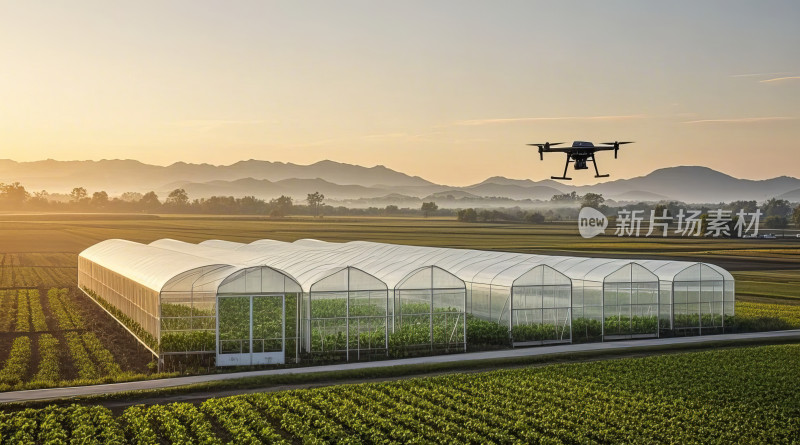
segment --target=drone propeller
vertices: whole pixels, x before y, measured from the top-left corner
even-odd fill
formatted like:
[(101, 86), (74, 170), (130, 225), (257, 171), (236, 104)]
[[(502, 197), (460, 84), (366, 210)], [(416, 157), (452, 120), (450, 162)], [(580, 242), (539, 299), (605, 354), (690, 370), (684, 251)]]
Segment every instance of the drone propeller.
[(614, 148), (614, 156), (616, 160), (618, 152), (619, 148), (620, 144), (621, 145), (633, 143), (633, 141), (625, 141), (619, 142), (621, 141), (617, 141), (613, 142), (605, 142), (602, 144), (607, 145), (612, 145)]
[(526, 145), (532, 146), (536, 146), (539, 148), (538, 151), (540, 155), (540, 160), (543, 160), (543, 152), (545, 151), (549, 151), (550, 147), (563, 144), (563, 142), (551, 143), (547, 142), (543, 144), (528, 144)]

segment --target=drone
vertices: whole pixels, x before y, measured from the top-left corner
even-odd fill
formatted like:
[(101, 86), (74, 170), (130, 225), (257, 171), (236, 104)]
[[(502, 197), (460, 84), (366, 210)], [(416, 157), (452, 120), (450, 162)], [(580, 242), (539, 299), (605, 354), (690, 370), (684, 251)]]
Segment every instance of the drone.
[(566, 163), (563, 175), (561, 177), (551, 176), (551, 179), (564, 180), (571, 180), (572, 178), (566, 177), (567, 170), (570, 163), (574, 163), (574, 170), (588, 169), (587, 160), (593, 163), (596, 174), (595, 178), (609, 177), (608, 173), (600, 176), (595, 159), (595, 152), (602, 151), (614, 150), (614, 157), (616, 160), (618, 151), (621, 145), (633, 143), (632, 141), (625, 141), (605, 142), (596, 147), (592, 142), (580, 141), (574, 141), (571, 147), (564, 147), (552, 148), (563, 143), (563, 142), (552, 143), (548, 142), (541, 144), (526, 144), (530, 146), (537, 146), (540, 156), (540, 160), (543, 160), (543, 154), (547, 152), (559, 152), (566, 153)]

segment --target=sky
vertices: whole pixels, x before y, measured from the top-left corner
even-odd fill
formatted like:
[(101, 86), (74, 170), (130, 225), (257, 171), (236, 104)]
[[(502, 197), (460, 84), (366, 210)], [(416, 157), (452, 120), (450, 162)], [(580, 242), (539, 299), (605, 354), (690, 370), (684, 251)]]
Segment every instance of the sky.
[[(614, 179), (644, 175), (658, 168), (680, 165), (704, 165), (738, 177), (761, 179), (784, 175), (798, 176), (800, 142), (800, 1), (784, 1), (344, 1), (34, 1), (0, 0), (0, 157), (20, 161), (124, 158), (162, 165), (178, 162), (228, 164), (250, 158), (307, 164), (326, 159), (368, 166), (381, 165), (447, 185), (467, 185), (494, 176), (539, 180), (563, 172), (563, 155), (549, 155), (543, 162), (527, 143), (630, 140), (616, 160), (608, 153), (598, 155), (599, 168)], [(597, 183), (591, 172), (571, 173), (575, 185)]]

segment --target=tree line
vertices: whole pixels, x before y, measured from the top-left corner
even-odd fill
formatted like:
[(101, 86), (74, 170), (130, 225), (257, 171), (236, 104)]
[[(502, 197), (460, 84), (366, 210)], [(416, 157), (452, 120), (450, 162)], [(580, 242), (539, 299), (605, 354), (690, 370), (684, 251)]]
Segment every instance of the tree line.
[(551, 198), (552, 208), (536, 210), (524, 210), (518, 207), (482, 209), (478, 208), (452, 209), (442, 209), (434, 202), (423, 202), (419, 208), (400, 208), (394, 204), (385, 207), (351, 208), (326, 204), (324, 194), (318, 192), (310, 193), (303, 202), (297, 202), (291, 197), (283, 195), (267, 200), (251, 196), (237, 198), (232, 196), (215, 196), (191, 199), (187, 192), (181, 188), (173, 190), (163, 199), (153, 191), (145, 193), (127, 192), (112, 198), (104, 191), (97, 191), (90, 194), (84, 187), (76, 187), (68, 194), (51, 194), (46, 191), (29, 193), (18, 181), (10, 184), (0, 183), (0, 210), (19, 210), (71, 212), (179, 213), (264, 215), (274, 217), (293, 215), (324, 216), (455, 216), (461, 222), (501, 222), (539, 224), (550, 221), (576, 220), (579, 208), (592, 207), (612, 217), (620, 210), (644, 210), (648, 216), (651, 209), (658, 215), (676, 216), (680, 209), (699, 209), (706, 216), (710, 210), (721, 209), (736, 212), (740, 210), (751, 213), (761, 209), (764, 228), (783, 229), (793, 223), (795, 227), (800, 227), (800, 205), (794, 206), (785, 199), (771, 198), (760, 205), (755, 201), (738, 201), (713, 205), (693, 205), (675, 201), (668, 201), (657, 203), (637, 203), (608, 207), (602, 194), (590, 193), (579, 195), (575, 192), (555, 195)]
[(735, 201), (727, 203), (696, 205), (675, 201), (667, 201), (656, 203), (644, 202), (608, 207), (602, 194), (590, 193), (581, 196), (574, 192), (554, 195), (550, 201), (555, 204), (571, 203), (572, 207), (557, 207), (541, 211), (524, 211), (519, 208), (503, 209), (480, 209), (472, 208), (462, 209), (457, 212), (457, 220), (464, 222), (510, 222), (538, 224), (551, 221), (576, 220), (580, 209), (584, 207), (592, 207), (611, 217), (616, 216), (620, 210), (642, 210), (648, 218), (651, 210), (658, 216), (675, 217), (681, 209), (691, 209), (700, 210), (702, 219), (707, 219), (710, 211), (719, 209), (731, 212), (732, 224), (736, 221), (736, 213), (742, 210), (750, 215), (760, 209), (761, 213), (761, 224), (768, 229), (783, 229), (794, 223), (795, 228), (800, 228), (800, 205), (794, 206), (786, 199), (771, 198), (760, 205), (755, 201)]
[(105, 191), (97, 191), (90, 194), (85, 187), (76, 187), (68, 194), (51, 194), (46, 191), (30, 193), (19, 182), (9, 184), (0, 183), (0, 210), (24, 211), (81, 212), (160, 213), (175, 213), (263, 215), (273, 217), (282, 217), (290, 215), (305, 215), (319, 217), (328, 216), (453, 216), (455, 211), (447, 209), (441, 209), (433, 202), (425, 203), (419, 208), (400, 208), (395, 205), (388, 205), (383, 208), (372, 207), (366, 208), (350, 208), (342, 206), (332, 206), (325, 203), (325, 195), (319, 192), (309, 193), (304, 201), (298, 202), (289, 196), (283, 195), (269, 200), (248, 196), (238, 198), (231, 196), (215, 196), (191, 199), (185, 189), (179, 188), (172, 191), (163, 199), (154, 190), (146, 193), (126, 192), (113, 198)]

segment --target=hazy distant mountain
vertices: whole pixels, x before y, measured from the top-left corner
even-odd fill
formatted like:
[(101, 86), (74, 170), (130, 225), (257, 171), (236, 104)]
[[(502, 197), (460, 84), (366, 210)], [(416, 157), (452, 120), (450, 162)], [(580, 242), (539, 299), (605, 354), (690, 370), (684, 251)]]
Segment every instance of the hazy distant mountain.
[(476, 184), (462, 187), (441, 185), (381, 166), (366, 167), (325, 160), (308, 165), (252, 160), (238, 162), (230, 165), (192, 164), (180, 162), (165, 167), (145, 164), (134, 160), (60, 161), (50, 160), (27, 162), (0, 160), (0, 182), (7, 183), (18, 181), (30, 191), (69, 192), (73, 187), (84, 186), (89, 192), (105, 190), (113, 196), (126, 191), (144, 192), (155, 190), (162, 198), (174, 188), (185, 188), (192, 199), (217, 195), (238, 196), (252, 195), (267, 200), (284, 194), (303, 200), (308, 193), (319, 191), (331, 200), (388, 203), (394, 198), (399, 202), (413, 203), (421, 198), (440, 199), (455, 206), (512, 205), (514, 201), (549, 200), (553, 195), (575, 191), (580, 194), (590, 192), (603, 194), (606, 198), (621, 201), (645, 201), (676, 200), (692, 203), (711, 203), (740, 200), (765, 200), (775, 196), (800, 202), (800, 179), (785, 176), (764, 180), (739, 179), (705, 167), (689, 166), (663, 168), (641, 177), (616, 180), (580, 187), (547, 179), (539, 181), (493, 177)]
[(235, 181), (245, 178), (266, 179), (274, 182), (289, 179), (322, 179), (331, 183), (347, 185), (401, 187), (422, 187), (435, 185), (419, 177), (407, 175), (382, 166), (365, 167), (326, 160), (308, 165), (252, 160), (238, 162), (230, 165), (192, 164), (180, 162), (167, 166), (148, 165), (134, 160), (68, 161), (49, 160), (30, 162), (17, 162), (9, 160), (0, 160), (0, 182), (20, 181), (29, 190), (45, 189), (51, 192), (68, 192), (74, 187), (83, 186), (90, 190), (105, 190), (113, 194), (129, 191), (145, 192), (171, 183), (184, 182)]
[(473, 198), (477, 198), (480, 196), (458, 189), (452, 189), (445, 191), (434, 193), (423, 198), (423, 200), (429, 201), (439, 199), (456, 199)]
[(669, 200), (669, 197), (662, 195), (654, 193), (641, 191), (630, 191), (617, 195), (608, 197), (617, 201), (626, 201), (649, 202), (656, 202), (664, 200)]
[(523, 187), (545, 186), (560, 190), (564, 184), (562, 184), (551, 179), (547, 179), (538, 181), (534, 181), (529, 179), (512, 179), (499, 176), (494, 176), (469, 187), (474, 187), (486, 184), (507, 185), (511, 185)]
[(755, 200), (762, 201), (782, 194), (800, 187), (800, 179), (783, 176), (766, 180), (757, 180), (739, 179), (706, 167), (694, 166), (681, 166), (660, 169), (641, 177), (611, 181), (594, 185), (573, 188), (580, 194), (588, 192), (601, 193), (607, 197), (615, 197), (631, 191), (648, 192), (672, 199), (687, 202), (713, 203), (740, 200)]
[(463, 188), (473, 194), (485, 197), (505, 197), (515, 199), (549, 200), (554, 195), (564, 193), (559, 189), (549, 186), (539, 185), (523, 186), (511, 184), (506, 184), (488, 183), (484, 181), (483, 183)]
[[(420, 206), (423, 201), (421, 198), (394, 193), (388, 195), (372, 198), (365, 198), (337, 200), (331, 204), (340, 205), (352, 208), (358, 208), (377, 207), (381, 208), (390, 205), (394, 205), (403, 208), (416, 208)], [(326, 195), (326, 201), (330, 203), (333, 200), (328, 200)]]
[(787, 200), (791, 202), (800, 202), (800, 189), (797, 189), (780, 195), (778, 198)]
[(313, 179), (287, 179), (279, 181), (260, 180), (252, 178), (246, 178), (233, 181), (212, 181), (203, 183), (183, 182), (171, 183), (159, 190), (159, 195), (165, 196), (172, 190), (176, 188), (183, 188), (191, 198), (207, 198), (211, 196), (253, 196), (263, 199), (270, 199), (283, 195), (289, 196), (298, 200), (303, 200), (310, 193), (319, 192), (325, 195), (327, 199), (347, 199), (370, 198), (383, 196), (390, 192), (381, 188), (374, 188), (357, 185), (340, 185), (319, 178)]

